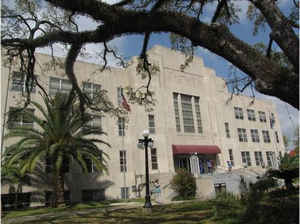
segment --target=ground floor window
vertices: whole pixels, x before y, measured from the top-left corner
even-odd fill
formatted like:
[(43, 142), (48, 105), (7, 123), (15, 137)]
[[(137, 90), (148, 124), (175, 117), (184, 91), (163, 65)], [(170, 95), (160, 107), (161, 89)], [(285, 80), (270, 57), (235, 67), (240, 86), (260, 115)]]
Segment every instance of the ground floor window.
[(269, 167), (273, 167), (274, 165), (274, 161), (275, 155), (274, 154), (276, 153), (270, 151), (266, 152), (267, 162), (267, 163)]
[(262, 152), (258, 151), (254, 152), (255, 154), (256, 167), (257, 166), (264, 166), (264, 164), (262, 156)]
[(226, 184), (224, 183), (218, 183), (214, 184), (214, 186), (216, 194), (218, 194), (226, 192)]
[(84, 189), (86, 190), (82, 190), (82, 200), (83, 202), (96, 201), (101, 201), (105, 200), (105, 197), (104, 190), (94, 189)]
[(31, 192), (28, 192), (24, 193), (17, 193), (1, 194), (1, 199), (2, 209), (6, 211), (9, 210), (21, 208), (25, 208), (30, 206), (31, 196)]
[(251, 163), (250, 152), (246, 151), (242, 152), (241, 153), (242, 157), (242, 161), (243, 165), (250, 166), (251, 166)]
[(125, 200), (129, 198), (129, 187), (121, 187), (121, 199), (125, 199)]
[[(54, 195), (52, 191), (45, 191), (45, 206), (50, 206), (53, 202), (54, 204)], [(69, 204), (70, 202), (70, 191), (64, 191), (64, 200), (66, 204)]]

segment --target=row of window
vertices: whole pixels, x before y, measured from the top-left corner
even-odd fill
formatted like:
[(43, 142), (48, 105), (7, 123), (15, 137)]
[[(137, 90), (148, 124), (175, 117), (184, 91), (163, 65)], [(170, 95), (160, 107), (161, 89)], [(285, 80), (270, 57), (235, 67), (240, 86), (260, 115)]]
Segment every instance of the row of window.
[[(243, 109), (239, 107), (234, 107), (234, 111), (235, 117), (236, 119), (240, 119), (243, 120), (244, 118)], [(247, 109), (247, 114), (249, 122), (250, 121), (256, 121), (256, 115), (254, 110), (252, 109)], [(262, 122), (266, 123), (267, 121), (266, 117), (266, 113), (262, 111), (258, 111), (258, 115), (260, 122)], [(275, 123), (275, 117), (273, 113), (271, 113), (270, 116), (270, 124), (271, 128), (273, 128)]]
[[(202, 121), (201, 118), (200, 105), (199, 100), (201, 99), (197, 96), (194, 96), (176, 93), (173, 93), (173, 98), (175, 117), (176, 130), (177, 132), (181, 132), (181, 122), (182, 120), (183, 127), (183, 131), (186, 133), (203, 133)], [(194, 119), (196, 119), (196, 128), (195, 126)], [(180, 111), (180, 106), (181, 108), (181, 114)]]
[[(247, 166), (252, 166), (252, 163), (250, 153), (249, 151), (242, 151), (241, 153), (242, 163)], [(265, 167), (265, 165), (261, 151), (255, 151), (254, 153), (254, 157), (256, 166), (261, 166)], [(275, 152), (267, 151), (266, 154), (267, 162), (267, 166), (272, 167), (275, 165)], [(228, 152), (230, 161), (232, 166), (234, 166), (234, 159), (232, 149), (229, 149)], [(280, 154), (282, 153), (280, 152), (279, 152)]]
[[(248, 141), (247, 136), (246, 129), (242, 128), (238, 128), (237, 130), (240, 143), (241, 142), (246, 142)], [(252, 138), (252, 142), (260, 142), (260, 139), (259, 134), (257, 129), (250, 129), (251, 137)], [(269, 143), (271, 142), (270, 138), (269, 131), (265, 130), (262, 130), (262, 133), (263, 139), (265, 143)], [(229, 123), (227, 122), (224, 123), (225, 127), (225, 134), (227, 138), (228, 138), (232, 137), (230, 135)], [(277, 131), (275, 131), (275, 134), (276, 142), (279, 143), (279, 136)]]
[[(242, 128), (238, 128), (237, 130), (240, 143), (241, 142), (246, 142), (248, 141), (247, 136), (246, 129)], [(252, 129), (250, 130), (252, 142), (256, 142), (259, 143), (260, 141), (260, 139), (259, 134), (257, 129)], [(264, 143), (270, 143), (271, 141), (269, 133), (270, 132), (266, 130), (262, 130), (262, 134)], [(278, 133), (279, 132), (275, 131), (276, 142), (279, 143), (279, 138)]]

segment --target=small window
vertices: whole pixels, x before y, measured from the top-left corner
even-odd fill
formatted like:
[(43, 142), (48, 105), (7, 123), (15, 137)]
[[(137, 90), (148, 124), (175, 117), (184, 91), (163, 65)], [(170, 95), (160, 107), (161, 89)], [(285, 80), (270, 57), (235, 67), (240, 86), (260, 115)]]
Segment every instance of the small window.
[(101, 116), (97, 115), (90, 115), (90, 119), (86, 124), (85, 122), (84, 128), (87, 129), (91, 128), (92, 127), (97, 128), (101, 128), (102, 126), (102, 120)]
[(179, 111), (179, 107), (178, 98), (179, 94), (177, 93), (173, 93), (173, 97), (174, 109), (175, 114), (176, 130), (177, 132), (181, 132), (180, 118)]
[(271, 113), (270, 118), (270, 127), (273, 128), (274, 128), (275, 122), (275, 117), (273, 113)]
[(234, 107), (235, 118), (238, 119), (244, 120), (243, 119), (243, 109), (238, 107)]
[(264, 166), (264, 164), (262, 156), (262, 152), (258, 151), (254, 152), (255, 154), (256, 167), (257, 166)]
[(266, 123), (266, 116), (265, 112), (259, 111), (258, 111), (260, 122), (262, 122)]
[(233, 153), (232, 149), (230, 149), (228, 150), (229, 154), (229, 159), (231, 163), (232, 168), (234, 165), (234, 160)]
[(122, 98), (123, 94), (123, 88), (119, 87), (117, 89), (117, 99), (118, 105), (121, 105), (123, 100)]
[(242, 142), (247, 142), (247, 138), (246, 129), (239, 128), (237, 129), (238, 131), (239, 141)]
[(120, 171), (123, 172), (127, 172), (127, 165), (126, 156), (126, 152), (125, 150), (121, 150), (120, 153)]
[(33, 127), (33, 123), (34, 109), (27, 108), (25, 109), (13, 107), (11, 107), (9, 108), (8, 121), (8, 129), (16, 128), (21, 127), (26, 127), (30, 128)]
[(242, 152), (241, 151), (242, 159), (242, 163), (247, 166), (251, 166), (251, 163), (250, 152), (246, 151)]
[(230, 136), (229, 123), (227, 122), (223, 123), (225, 124), (225, 129), (226, 137), (229, 138), (230, 138)]
[[(97, 168), (93, 160), (89, 158), (86, 156), (85, 155), (84, 159), (86, 163), (88, 173), (94, 173), (98, 172)], [(101, 150), (98, 158), (99, 161), (103, 160), (102, 159), (102, 152)]]
[(148, 115), (149, 132), (152, 134), (156, 133), (155, 132), (155, 122), (154, 115)]
[(259, 143), (260, 141), (258, 131), (257, 129), (252, 129), (250, 130), (251, 132), (251, 137), (253, 142), (255, 142)]
[(199, 104), (200, 98), (198, 97), (194, 97), (195, 107), (196, 116), (197, 126), (198, 133), (203, 133), (203, 129), (201, 117), (200, 106), (200, 102)]
[(270, 139), (269, 132), (267, 130), (263, 130), (262, 132), (264, 141), (266, 143), (270, 143), (271, 142)]
[(83, 202), (96, 201), (101, 201), (105, 200), (105, 195), (104, 190), (94, 189), (85, 189), (87, 190), (82, 190), (82, 200)]
[(125, 118), (121, 117), (119, 117), (118, 120), (118, 132), (119, 136), (125, 136)]
[(276, 142), (279, 143), (279, 136), (277, 131), (275, 131)]
[(274, 163), (274, 158), (275, 160), (274, 156), (274, 152), (269, 151), (267, 152), (266, 153), (268, 166), (271, 167), (273, 167)]
[(70, 81), (66, 79), (62, 79), (53, 77), (50, 77), (50, 83), (49, 92), (50, 96), (55, 96), (58, 92), (63, 93), (69, 93), (71, 91), (72, 87), (72, 85)]
[(255, 112), (255, 111), (251, 109), (247, 109), (248, 119), (250, 121), (256, 121)]
[(215, 192), (217, 194), (225, 193), (226, 191), (226, 184), (224, 183), (216, 183), (218, 184), (214, 184)]
[(87, 82), (83, 82), (83, 92), (84, 92), (88, 95), (90, 99), (94, 99), (100, 91), (101, 89), (101, 85), (93, 83)]
[(152, 170), (157, 170), (158, 168), (158, 162), (157, 153), (157, 149), (155, 148), (151, 148), (151, 156)]
[[(21, 72), (15, 72), (17, 71), (13, 72), (12, 78), (11, 91), (15, 91), (24, 92), (26, 91), (26, 84), (27, 76), (22, 74)], [(30, 91), (30, 92), (35, 93), (36, 89), (36, 84), (32, 80), (29, 82), (28, 83), (28, 87)], [(33, 85), (32, 86), (32, 81), (33, 83)]]
[(129, 187), (121, 187), (121, 199), (123, 199), (127, 200), (129, 197)]

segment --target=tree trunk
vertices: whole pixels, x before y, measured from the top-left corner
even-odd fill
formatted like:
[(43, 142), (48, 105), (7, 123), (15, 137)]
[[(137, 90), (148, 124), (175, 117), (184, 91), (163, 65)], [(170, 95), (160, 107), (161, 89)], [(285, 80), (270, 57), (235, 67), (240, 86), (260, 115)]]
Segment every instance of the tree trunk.
[(57, 171), (55, 177), (55, 193), (54, 191), (55, 197), (53, 207), (58, 208), (56, 207), (61, 207), (65, 206), (64, 195), (64, 173), (61, 171)]

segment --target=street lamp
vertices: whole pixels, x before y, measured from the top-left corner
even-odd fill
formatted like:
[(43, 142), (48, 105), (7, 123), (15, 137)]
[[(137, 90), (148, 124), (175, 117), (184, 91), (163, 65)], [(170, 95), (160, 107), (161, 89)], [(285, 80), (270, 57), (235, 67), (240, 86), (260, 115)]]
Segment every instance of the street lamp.
[(152, 208), (152, 206), (150, 198), (149, 175), (148, 158), (148, 146), (152, 147), (150, 146), (153, 144), (153, 140), (150, 138), (149, 137), (149, 131), (147, 130), (146, 129), (143, 133), (143, 139), (139, 139), (138, 142), (140, 144), (144, 144), (145, 152), (145, 167), (146, 185), (146, 192), (144, 208)]

